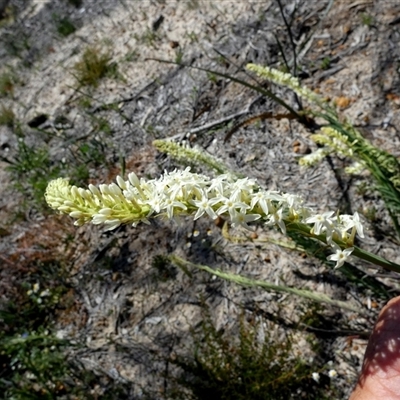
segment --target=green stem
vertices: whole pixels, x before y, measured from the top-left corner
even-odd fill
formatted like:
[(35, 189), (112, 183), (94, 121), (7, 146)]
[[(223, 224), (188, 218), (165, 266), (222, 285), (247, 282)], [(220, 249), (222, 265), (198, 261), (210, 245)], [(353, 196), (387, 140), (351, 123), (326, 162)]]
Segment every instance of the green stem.
[(293, 294), (313, 301), (331, 304), (340, 308), (366, 315), (367, 311), (351, 305), (347, 302), (332, 299), (328, 296), (321, 293), (317, 293), (307, 290), (293, 288), (274, 284), (269, 282), (247, 278), (240, 275), (224, 272), (219, 269), (214, 269), (205, 265), (195, 264), (174, 255), (168, 257), (172, 263), (185, 270), (189, 267), (196, 268), (228, 281), (244, 286), (251, 287), (259, 287), (269, 291)]
[[(304, 121), (304, 116), (297, 112), (284, 101), (269, 90), (261, 87), (252, 85), (245, 81), (227, 74), (205, 68), (188, 65), (184, 65), (189, 68), (198, 70), (213, 74), (230, 80), (237, 83), (247, 87), (268, 97), (285, 108), (294, 116), (300, 121)], [(152, 60), (163, 63), (178, 65), (182, 65), (176, 62), (155, 58), (148, 58), (145, 60)]]

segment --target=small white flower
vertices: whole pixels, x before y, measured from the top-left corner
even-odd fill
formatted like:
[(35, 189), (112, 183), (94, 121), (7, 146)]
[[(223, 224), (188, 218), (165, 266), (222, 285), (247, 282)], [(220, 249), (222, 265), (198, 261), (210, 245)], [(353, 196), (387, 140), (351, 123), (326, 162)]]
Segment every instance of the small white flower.
[(358, 234), (361, 238), (364, 238), (364, 233), (363, 229), (358, 212), (354, 212), (353, 216), (345, 215), (341, 216), (341, 219), (344, 220), (345, 228), (347, 230), (354, 227)]
[(314, 223), (314, 227), (312, 229), (314, 234), (319, 235), (328, 228), (330, 230), (333, 223), (331, 216), (335, 213), (332, 211), (321, 214), (318, 214), (312, 217), (307, 218), (305, 221), (307, 223)]
[(256, 182), (254, 179), (250, 179), (246, 177), (246, 178), (236, 180), (236, 181), (231, 184), (231, 189), (233, 194), (239, 194), (242, 192), (248, 193), (252, 193), (254, 186), (255, 188)]
[(315, 372), (312, 373), (312, 378), (315, 382), (319, 383), (320, 377), (319, 373)]
[(65, 336), (65, 331), (60, 330), (56, 332), (55, 336), (59, 339), (64, 339), (66, 335)]
[(286, 226), (283, 219), (283, 208), (281, 208), (277, 210), (268, 215), (268, 217), (266, 223), (267, 226), (276, 225), (278, 225), (281, 230), (283, 234), (286, 234)]
[(303, 201), (301, 197), (297, 195), (288, 193), (285, 193), (281, 195), (283, 197), (284, 201), (286, 201), (290, 209), (296, 208), (303, 203)]
[(231, 214), (232, 226), (236, 227), (241, 226), (249, 230), (251, 230), (251, 229), (248, 225), (249, 222), (252, 222), (261, 218), (261, 215), (257, 214), (247, 214), (235, 211)]
[(219, 202), (219, 199), (217, 198), (208, 199), (204, 192), (201, 200), (193, 200), (192, 202), (198, 209), (194, 217), (194, 221), (195, 220), (199, 218), (205, 213), (207, 213), (212, 219), (216, 219), (218, 217), (212, 207)]
[(154, 212), (159, 213), (162, 207), (163, 207), (163, 203), (164, 199), (163, 200), (162, 196), (155, 192), (154, 192), (147, 202), (147, 204), (151, 206), (154, 211)]
[(334, 378), (337, 377), (338, 374), (337, 374), (336, 370), (332, 369), (330, 370), (329, 370), (328, 374), (330, 378)]
[(166, 208), (168, 217), (171, 220), (174, 215), (174, 208), (176, 207), (186, 210), (187, 208), (183, 203), (172, 199), (173, 198), (170, 198), (166, 199), (164, 206)]
[(46, 289), (40, 293), (39, 296), (41, 297), (45, 297), (50, 295), (50, 293), (49, 289)]
[(258, 204), (266, 215), (268, 215), (272, 206), (270, 204), (270, 199), (267, 192), (261, 190), (256, 193), (253, 193), (252, 196), (250, 207), (250, 209), (252, 209)]
[(231, 178), (228, 174), (224, 174), (218, 176), (211, 181), (209, 186), (207, 190), (209, 194), (210, 193), (214, 193), (218, 196), (225, 196), (226, 192), (231, 180)]
[(30, 372), (27, 372), (25, 375), (26, 378), (30, 380), (34, 380), (36, 377), (36, 375)]
[(216, 197), (217, 200), (223, 204), (216, 212), (217, 215), (221, 215), (225, 213), (225, 212), (229, 212), (230, 216), (234, 215), (237, 211), (235, 211), (239, 208), (241, 213), (245, 213), (246, 210), (250, 208), (250, 206), (245, 203), (239, 201), (238, 196), (232, 194), (229, 198), (223, 197)]
[(335, 254), (333, 254), (327, 257), (328, 260), (332, 261), (336, 261), (335, 269), (341, 267), (347, 260), (353, 251), (354, 249), (353, 247), (342, 250), (339, 246), (335, 244), (333, 247), (335, 248)]

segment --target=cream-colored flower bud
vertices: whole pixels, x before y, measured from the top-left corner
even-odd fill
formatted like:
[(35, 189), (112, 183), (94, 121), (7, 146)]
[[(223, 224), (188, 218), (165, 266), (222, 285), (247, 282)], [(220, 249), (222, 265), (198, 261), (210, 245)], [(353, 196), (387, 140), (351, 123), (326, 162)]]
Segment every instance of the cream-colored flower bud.
[(77, 218), (78, 219), (83, 217), (83, 213), (80, 211), (73, 211), (69, 213), (69, 217), (70, 216), (74, 218)]
[(113, 211), (111, 208), (104, 208), (100, 210), (99, 213), (100, 214), (106, 216), (107, 216), (111, 215)]
[(126, 183), (121, 176), (117, 176), (117, 178), (116, 179), (119, 186), (122, 190), (127, 190), (127, 186)]
[(140, 183), (138, 178), (136, 174), (134, 172), (130, 172), (128, 176), (129, 182), (135, 187), (140, 187)]
[(97, 197), (101, 197), (101, 194), (98, 188), (92, 184), (89, 184), (89, 189), (93, 195), (95, 195)]

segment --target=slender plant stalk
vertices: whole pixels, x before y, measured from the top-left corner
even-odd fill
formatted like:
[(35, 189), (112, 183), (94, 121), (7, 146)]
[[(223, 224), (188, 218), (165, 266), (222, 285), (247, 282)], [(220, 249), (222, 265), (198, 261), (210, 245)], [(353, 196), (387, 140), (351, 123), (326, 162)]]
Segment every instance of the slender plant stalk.
[[(297, 59), (296, 44), (295, 44), (291, 28), (291, 26), (288, 22), (285, 16), (284, 10), (282, 4), (280, 0), (276, 0), (278, 4), (282, 18), (286, 27), (289, 37), (292, 49), (293, 55), (293, 70), (292, 74), (297, 77)], [(294, 16), (294, 11), (293, 14)]]
[(317, 302), (330, 304), (346, 310), (352, 311), (362, 315), (367, 315), (367, 311), (359, 308), (343, 301), (335, 300), (324, 294), (314, 292), (307, 290), (293, 288), (281, 285), (276, 285), (270, 282), (252, 279), (235, 274), (221, 271), (220, 269), (214, 269), (205, 265), (195, 264), (174, 255), (168, 257), (172, 263), (181, 268), (187, 269), (188, 267), (198, 269), (210, 273), (210, 274), (231, 282), (248, 287), (259, 287), (268, 291), (272, 291), (280, 293), (287, 293), (302, 297)]
[[(232, 81), (238, 83), (270, 98), (277, 103), (281, 105), (285, 108), (299, 120), (302, 121), (304, 120), (304, 116), (300, 114), (287, 104), (287, 103), (270, 91), (261, 87), (255, 86), (241, 79), (232, 76), (228, 74), (223, 73), (205, 68), (192, 66), (188, 65), (184, 65), (186, 67), (202, 71), (219, 76)], [(178, 65), (183, 65), (173, 61), (171, 61), (155, 58), (149, 58), (147, 59), (163, 63)]]

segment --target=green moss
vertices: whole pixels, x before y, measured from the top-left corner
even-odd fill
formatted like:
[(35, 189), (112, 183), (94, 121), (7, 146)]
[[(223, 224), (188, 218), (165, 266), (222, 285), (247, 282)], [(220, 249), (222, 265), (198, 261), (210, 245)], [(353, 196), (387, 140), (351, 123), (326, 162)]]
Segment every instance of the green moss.
[(331, 63), (331, 59), (329, 57), (325, 57), (321, 62), (320, 67), (321, 69), (325, 70), (329, 68)]
[(371, 27), (373, 24), (374, 23), (374, 19), (372, 15), (366, 13), (362, 13), (361, 16), (361, 20), (362, 24), (368, 27)]
[(15, 120), (15, 115), (12, 109), (3, 105), (1, 105), (0, 112), (0, 125), (2, 125), (7, 126), (11, 128), (14, 126)]
[(76, 31), (76, 28), (74, 24), (67, 18), (62, 18), (60, 19), (56, 19), (56, 23), (57, 31), (61, 36), (66, 37), (70, 35)]
[(106, 77), (117, 77), (117, 63), (111, 63), (111, 54), (107, 51), (103, 51), (97, 47), (88, 47), (82, 55), (81, 60), (74, 65), (73, 72), (80, 85), (98, 87), (100, 80)]
[(4, 97), (12, 95), (14, 90), (14, 87), (17, 82), (15, 75), (9, 72), (4, 72), (0, 74), (0, 96)]

